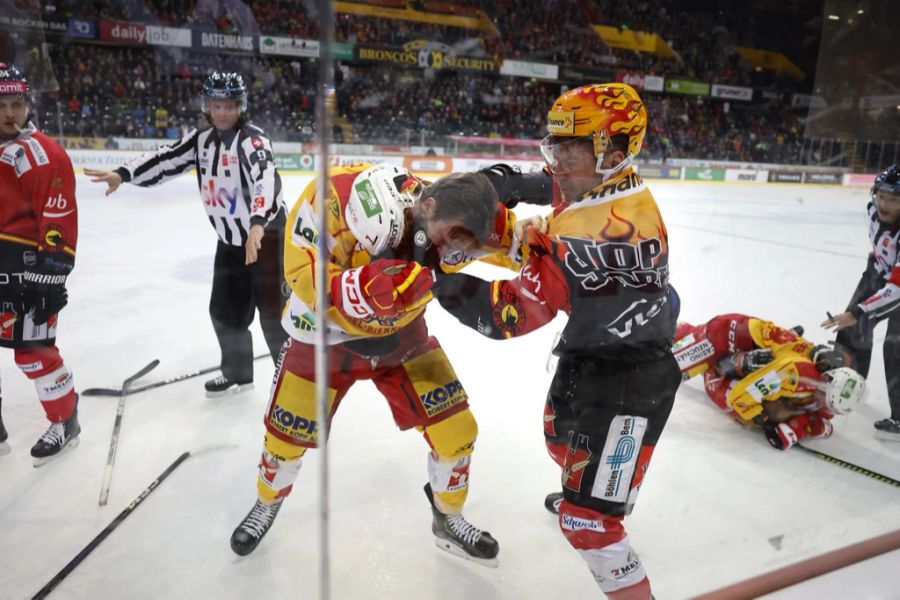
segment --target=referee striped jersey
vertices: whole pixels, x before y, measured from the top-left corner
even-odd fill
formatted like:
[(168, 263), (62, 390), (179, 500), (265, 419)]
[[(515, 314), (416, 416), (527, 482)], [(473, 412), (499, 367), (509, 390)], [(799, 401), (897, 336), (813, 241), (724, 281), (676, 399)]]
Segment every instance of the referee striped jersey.
[(250, 225), (257, 224), (265, 226), (277, 220), (282, 223), (285, 215), (281, 179), (275, 167), (271, 142), (261, 129), (251, 124), (245, 124), (236, 130), (219, 132), (214, 128), (195, 130), (173, 144), (139, 156), (115, 170), (125, 182), (145, 187), (158, 185), (191, 169), (195, 168), (202, 199), (210, 222), (222, 243), (235, 246), (244, 246)]
[(863, 300), (856, 306), (851, 308), (851, 312), (858, 318), (863, 313), (876, 318), (881, 318), (900, 309), (900, 228), (896, 225), (888, 226), (880, 221), (874, 202), (870, 201), (867, 208), (869, 215), (869, 236), (873, 247), (874, 265), (880, 279), (883, 283), (881, 288), (871, 296)]

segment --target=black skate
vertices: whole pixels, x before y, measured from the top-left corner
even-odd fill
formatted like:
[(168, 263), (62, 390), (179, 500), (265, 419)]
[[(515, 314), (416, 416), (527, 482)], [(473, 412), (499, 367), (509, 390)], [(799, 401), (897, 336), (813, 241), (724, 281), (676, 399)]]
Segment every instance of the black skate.
[(79, 443), (78, 436), (81, 430), (77, 416), (77, 406), (68, 420), (51, 423), (47, 430), (31, 449), (31, 454), (34, 459), (34, 467), (39, 467), (66, 450), (74, 449)]
[(875, 435), (876, 439), (884, 441), (891, 441), (900, 442), (900, 419), (894, 419), (886, 418), (873, 423), (876, 430)]
[(562, 492), (554, 492), (547, 495), (545, 499), (544, 504), (545, 508), (551, 513), (555, 515), (559, 515), (559, 508), (562, 501), (564, 497)]
[[(4, 455), (10, 453), (10, 448), (6, 441), (8, 438), (8, 434), (3, 423), (2, 417), (2, 413), (0, 413), (0, 455)], [(1, 399), (0, 403), (2, 403)]]
[(253, 384), (252, 380), (248, 381), (240, 382), (228, 380), (221, 375), (205, 383), (206, 396), (211, 398), (223, 396), (229, 394), (237, 394), (249, 390), (253, 388)]
[(240, 556), (245, 556), (253, 552), (269, 529), (278, 513), (283, 502), (283, 498), (269, 504), (257, 500), (252, 509), (232, 534), (230, 541), (231, 549)]
[(499, 544), (487, 531), (483, 531), (468, 523), (461, 514), (447, 515), (442, 513), (436, 508), (430, 484), (426, 484), (424, 490), (431, 504), (433, 515), (432, 531), (435, 536), (435, 542), (436, 546), (450, 553), (483, 565), (496, 568), (499, 564), (497, 558), (499, 550)]

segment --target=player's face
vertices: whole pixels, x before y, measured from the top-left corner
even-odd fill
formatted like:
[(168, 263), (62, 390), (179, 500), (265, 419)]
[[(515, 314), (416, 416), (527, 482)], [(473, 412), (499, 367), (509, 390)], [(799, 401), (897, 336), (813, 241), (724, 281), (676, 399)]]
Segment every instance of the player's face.
[(476, 249), (479, 245), (476, 237), (462, 225), (461, 221), (453, 219), (440, 219), (426, 218), (426, 232), (431, 242), (438, 250), (439, 255), (442, 256), (452, 251), (466, 251)]
[(549, 136), (542, 143), (541, 148), (543, 156), (554, 176), (562, 194), (563, 198), (566, 202), (574, 202), (580, 199), (583, 194), (593, 188), (601, 180), (601, 176), (596, 172), (596, 159), (593, 153), (593, 145), (589, 138), (568, 139)]
[(887, 224), (894, 224), (900, 222), (900, 193), (892, 193), (885, 190), (878, 190), (875, 195), (875, 203), (879, 220)]
[(24, 96), (20, 95), (2, 95), (0, 98), (0, 139), (7, 140), (15, 138), (20, 134), (18, 128), (25, 128), (28, 110), (28, 105)]
[(226, 130), (232, 128), (237, 124), (239, 117), (239, 108), (237, 100), (227, 99), (208, 99), (207, 104), (211, 120), (214, 127), (219, 130)]

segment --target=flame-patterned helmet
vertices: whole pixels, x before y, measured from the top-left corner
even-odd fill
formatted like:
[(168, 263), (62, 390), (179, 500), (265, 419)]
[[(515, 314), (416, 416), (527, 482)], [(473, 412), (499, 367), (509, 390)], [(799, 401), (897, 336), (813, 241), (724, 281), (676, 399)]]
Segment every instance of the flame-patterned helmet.
[(594, 153), (598, 157), (607, 150), (611, 137), (625, 133), (628, 137), (626, 154), (632, 157), (637, 156), (641, 149), (648, 122), (645, 105), (635, 90), (623, 82), (586, 85), (566, 92), (556, 100), (548, 114), (547, 128), (550, 135), (557, 137), (593, 137)]

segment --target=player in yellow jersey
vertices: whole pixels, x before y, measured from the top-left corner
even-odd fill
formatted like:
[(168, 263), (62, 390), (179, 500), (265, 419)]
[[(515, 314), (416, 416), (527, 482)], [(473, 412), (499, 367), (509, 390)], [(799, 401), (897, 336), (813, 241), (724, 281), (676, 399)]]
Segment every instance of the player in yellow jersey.
[(631, 164), (641, 148), (648, 121), (645, 106), (634, 89), (622, 83), (588, 85), (566, 92), (556, 100), (548, 115), (548, 134), (540, 147), (560, 195), (543, 229), (529, 228), (521, 274), (514, 280), (488, 282), (462, 274), (441, 275), (434, 293), (444, 307), (466, 325), (495, 340), (523, 335), (549, 322), (560, 311), (569, 317), (554, 354), (560, 357), (545, 407), (545, 441), (552, 457), (562, 468), (562, 498), (558, 505), (560, 527), (567, 540), (581, 554), (602, 591), (613, 600), (649, 600), (651, 584), (624, 528), (623, 520), (633, 507), (652, 455), (672, 407), (681, 376), (671, 350), (677, 315), (677, 296), (669, 286), (667, 230), (651, 192)]
[(516, 267), (515, 217), (498, 203), (497, 193), (484, 173), (451, 174), (426, 187), (398, 166), (360, 164), (332, 169), (327, 201), (327, 223), (319, 223), (315, 181), (306, 188), (288, 216), (284, 252), (285, 276), (293, 292), (283, 314), (283, 325), (290, 335), (282, 351), (264, 421), (266, 432), (258, 476), (258, 501), (231, 537), (231, 547), (239, 556), (251, 553), (268, 530), (296, 478), (305, 452), (319, 444), (315, 396), (316, 273), (319, 236), (325, 236), (330, 255), (327, 265), (327, 287), (331, 297), (325, 326), (328, 349), (330, 418), (351, 386), (359, 380), (370, 379), (386, 398), (399, 429), (417, 428), (429, 446), (427, 495), (433, 507), (433, 530), (439, 547), (482, 564), (495, 565), (499, 547), (494, 537), (468, 523), (461, 513), (467, 495), (470, 460), (478, 430), (465, 391), (437, 340), (428, 334), (423, 312), (431, 297), (432, 269), (457, 268), (476, 258)]
[(805, 437), (829, 437), (833, 431), (831, 420), (835, 414), (847, 414), (865, 400), (865, 379), (847, 366), (849, 358), (845, 353), (823, 345), (814, 345), (800, 336), (796, 331), (782, 328), (769, 321), (741, 314), (724, 314), (696, 327), (679, 322), (674, 348), (676, 360), (687, 377), (703, 373), (706, 392), (715, 404), (741, 424), (763, 429), (770, 444), (780, 450), (789, 448)]

